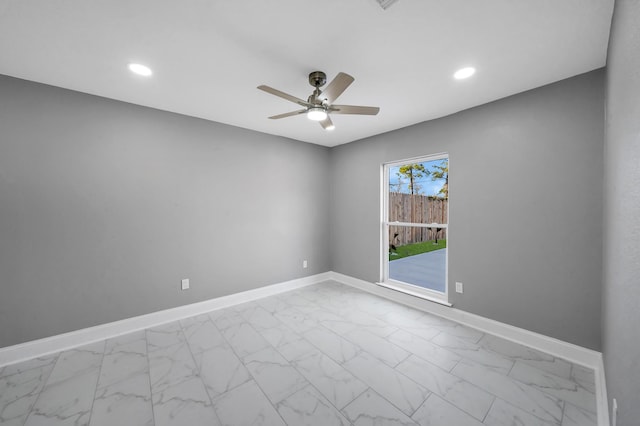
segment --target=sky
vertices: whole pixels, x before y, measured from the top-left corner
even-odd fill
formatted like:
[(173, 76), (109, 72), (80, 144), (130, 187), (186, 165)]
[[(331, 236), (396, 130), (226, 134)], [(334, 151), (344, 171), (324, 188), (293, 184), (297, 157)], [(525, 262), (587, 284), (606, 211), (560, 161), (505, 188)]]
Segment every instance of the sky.
[[(422, 195), (437, 195), (440, 190), (445, 183), (444, 179), (433, 180), (431, 176), (424, 176), (415, 180), (417, 192)], [(409, 179), (403, 176), (399, 179), (398, 174), (400, 166), (395, 166), (389, 168), (389, 180), (390, 190), (395, 192), (410, 193), (409, 184)], [(433, 166), (438, 165), (447, 160), (439, 159), (415, 164), (423, 164), (426, 170), (434, 170)], [(398, 185), (400, 182), (400, 191), (398, 191)]]

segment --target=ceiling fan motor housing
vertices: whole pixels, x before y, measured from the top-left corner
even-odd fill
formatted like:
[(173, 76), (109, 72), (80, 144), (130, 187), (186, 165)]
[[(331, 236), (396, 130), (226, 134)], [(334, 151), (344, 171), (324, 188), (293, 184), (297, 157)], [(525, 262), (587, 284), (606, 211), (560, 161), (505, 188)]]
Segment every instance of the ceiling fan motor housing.
[(309, 84), (317, 88), (322, 86), (326, 84), (326, 75), (324, 72), (320, 71), (314, 71), (309, 74)]

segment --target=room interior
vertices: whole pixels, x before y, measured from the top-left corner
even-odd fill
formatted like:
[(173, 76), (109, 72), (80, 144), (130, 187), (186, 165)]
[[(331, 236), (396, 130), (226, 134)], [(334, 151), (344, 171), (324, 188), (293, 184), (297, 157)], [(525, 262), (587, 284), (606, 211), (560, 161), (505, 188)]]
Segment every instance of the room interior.
[[(178, 333), (190, 344), (194, 364), (204, 365), (187, 334), (200, 314), (211, 311), (205, 322), (212, 332), (228, 340), (233, 321), (247, 321), (259, 341), (265, 340), (301, 372), (260, 320), (248, 319), (249, 306), (264, 308), (299, 335), (311, 331), (276, 308), (284, 299), (309, 321), (328, 321), (312, 315), (355, 306), (372, 321), (398, 328), (381, 342), (346, 340), (362, 349), (358, 362), (343, 360), (353, 373), (372, 360), (366, 357), (391, 341), (395, 350), (411, 352), (398, 337), (419, 317), (433, 329), (449, 327), (490, 347), (494, 335), (574, 364), (571, 371), (594, 370), (598, 412), (593, 424), (632, 425), (640, 418), (638, 368), (639, 232), (640, 84), (638, 46), (639, 4), (633, 1), (550, 2), (519, 6), (496, 0), (476, 6), (461, 2), (329, 2), (322, 7), (292, 0), (271, 6), (252, 0), (219, 5), (193, 1), (179, 7), (168, 2), (90, 5), (72, 1), (57, 5), (34, 1), (0, 1), (0, 267), (0, 390), (9, 388), (17, 363), (44, 355), (43, 366), (60, 368), (74, 346), (106, 340), (106, 348), (139, 342), (139, 330), (147, 329), (146, 345)], [(449, 308), (376, 286), (381, 279), (381, 166), (387, 162), (446, 152), (451, 163), (448, 259)], [(317, 69), (326, 72), (329, 81), (343, 71), (355, 78), (338, 103), (381, 107), (377, 116), (330, 115), (336, 128), (330, 131), (300, 115), (272, 121), (267, 117), (301, 108), (256, 88), (265, 84), (305, 100), (312, 89), (306, 76)], [(468, 424), (509, 424), (508, 397), (501, 388), (485, 389), (495, 399), (477, 416)], [(257, 386), (233, 388), (265, 394), (280, 416), (270, 424), (291, 423), (238, 350)], [(359, 396), (389, 402), (419, 425), (427, 405), (407, 407), (367, 390)], [(572, 424), (567, 402), (559, 417), (522, 419), (523, 424)], [(326, 403), (347, 424), (359, 424), (351, 416), (352, 404)], [(154, 72), (149, 78), (129, 73), (127, 64), (146, 63)], [(476, 66), (476, 73), (467, 80), (453, 80), (452, 73), (462, 66)], [(475, 359), (455, 353), (458, 364), (446, 367), (453, 374)], [(440, 348), (448, 344), (435, 334), (421, 337)], [(408, 358), (393, 364), (394, 370), (410, 369)], [(465, 283), (463, 295), (451, 289), (457, 281)], [(28, 412), (15, 423), (32, 425)], [(187, 277), (190, 289), (180, 289)]]

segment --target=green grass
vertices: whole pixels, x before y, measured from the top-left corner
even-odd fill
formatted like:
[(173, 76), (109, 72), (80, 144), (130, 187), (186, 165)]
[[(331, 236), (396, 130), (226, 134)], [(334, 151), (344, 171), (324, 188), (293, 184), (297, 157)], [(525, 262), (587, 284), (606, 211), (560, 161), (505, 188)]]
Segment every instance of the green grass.
[(398, 246), (395, 251), (392, 251), (389, 255), (389, 260), (391, 261), (419, 254), (446, 248), (446, 239), (439, 239), (437, 245), (434, 240), (406, 245), (402, 246)]

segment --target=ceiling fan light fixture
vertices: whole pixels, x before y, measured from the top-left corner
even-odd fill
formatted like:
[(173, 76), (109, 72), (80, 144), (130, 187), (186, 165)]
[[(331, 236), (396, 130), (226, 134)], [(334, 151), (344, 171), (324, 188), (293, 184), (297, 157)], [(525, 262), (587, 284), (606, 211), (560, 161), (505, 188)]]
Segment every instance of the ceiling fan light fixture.
[(320, 107), (310, 107), (307, 112), (307, 116), (310, 120), (315, 121), (321, 121), (326, 119), (328, 115), (324, 108)]

